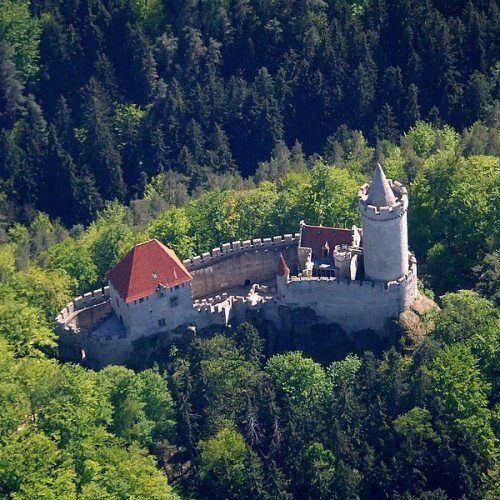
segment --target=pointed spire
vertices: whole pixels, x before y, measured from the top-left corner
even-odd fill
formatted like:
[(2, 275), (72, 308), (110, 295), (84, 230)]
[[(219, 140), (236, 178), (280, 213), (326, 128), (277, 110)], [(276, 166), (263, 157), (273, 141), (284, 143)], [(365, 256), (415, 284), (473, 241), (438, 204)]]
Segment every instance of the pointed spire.
[(276, 272), (277, 277), (278, 276), (287, 276), (290, 274), (290, 270), (287, 265), (285, 259), (284, 259), (282, 254), (280, 254), (280, 255)]
[(382, 206), (394, 206), (396, 203), (396, 198), (390, 185), (380, 164), (377, 164), (373, 174), (368, 194), (367, 204), (379, 207)]

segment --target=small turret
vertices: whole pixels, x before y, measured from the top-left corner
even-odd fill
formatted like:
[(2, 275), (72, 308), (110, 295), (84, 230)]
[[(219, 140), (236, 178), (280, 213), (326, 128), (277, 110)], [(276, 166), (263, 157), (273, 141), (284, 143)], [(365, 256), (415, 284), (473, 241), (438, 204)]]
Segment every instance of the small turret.
[(276, 274), (277, 289), (280, 296), (283, 296), (285, 292), (285, 287), (289, 280), (290, 270), (282, 254), (280, 254), (277, 267)]
[(398, 182), (394, 182), (386, 177), (382, 167), (378, 164), (375, 169), (370, 183), (363, 185), (358, 194), (359, 207), (362, 218), (363, 240), (363, 255), (365, 274), (365, 278), (369, 280), (386, 282), (399, 279), (407, 274), (409, 258), (408, 247), (407, 220), (408, 197), (406, 188)]

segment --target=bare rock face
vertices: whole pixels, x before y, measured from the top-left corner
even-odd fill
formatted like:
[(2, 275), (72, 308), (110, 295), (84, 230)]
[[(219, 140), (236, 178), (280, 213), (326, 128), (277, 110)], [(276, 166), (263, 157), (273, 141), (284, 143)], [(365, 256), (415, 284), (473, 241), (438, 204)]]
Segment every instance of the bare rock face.
[(421, 344), (425, 337), (433, 327), (432, 321), (425, 319), (425, 315), (431, 311), (435, 311), (439, 310), (439, 306), (434, 301), (422, 294), (418, 294), (411, 306), (411, 308), (401, 313), (398, 319), (398, 324), (402, 331), (402, 337), (404, 341), (406, 349), (411, 350)]
[(417, 296), (411, 305), (411, 310), (416, 313), (419, 317), (431, 310), (440, 310), (439, 306), (432, 300), (426, 296), (422, 294), (418, 294)]

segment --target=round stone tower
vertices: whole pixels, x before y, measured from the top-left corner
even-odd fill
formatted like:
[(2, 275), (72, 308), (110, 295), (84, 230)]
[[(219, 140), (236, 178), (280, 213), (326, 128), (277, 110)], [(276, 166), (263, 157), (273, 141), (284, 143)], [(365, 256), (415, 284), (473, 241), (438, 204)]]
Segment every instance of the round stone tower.
[(382, 167), (378, 164), (375, 169), (370, 183), (362, 186), (358, 194), (358, 201), (362, 219), (362, 238), (365, 279), (375, 281), (390, 281), (399, 279), (407, 274), (409, 265), (407, 222), (408, 196), (407, 190), (401, 183), (388, 180), (383, 171)]

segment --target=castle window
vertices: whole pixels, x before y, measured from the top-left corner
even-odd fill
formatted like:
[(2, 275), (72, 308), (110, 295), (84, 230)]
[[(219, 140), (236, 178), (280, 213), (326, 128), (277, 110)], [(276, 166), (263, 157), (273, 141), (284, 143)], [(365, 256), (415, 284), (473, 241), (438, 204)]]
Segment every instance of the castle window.
[(116, 302), (118, 307), (119, 307), (119, 303), (118, 298), (116, 298)]
[(174, 307), (178, 305), (178, 299), (177, 297), (173, 297), (170, 299), (170, 303), (171, 307)]
[(179, 285), (175, 285), (175, 289), (178, 290), (179, 289)]
[(139, 301), (140, 303), (144, 302), (144, 298), (140, 298)]
[(162, 327), (166, 325), (166, 320), (162, 318), (163, 319), (159, 319), (158, 322), (159, 327)]

